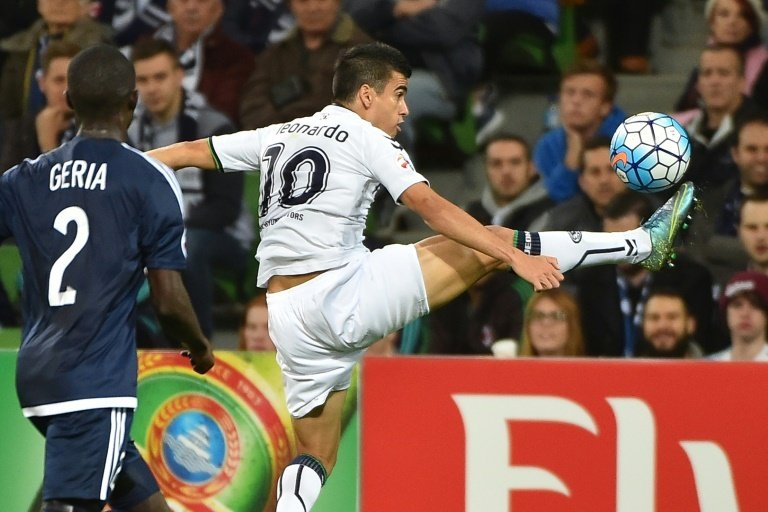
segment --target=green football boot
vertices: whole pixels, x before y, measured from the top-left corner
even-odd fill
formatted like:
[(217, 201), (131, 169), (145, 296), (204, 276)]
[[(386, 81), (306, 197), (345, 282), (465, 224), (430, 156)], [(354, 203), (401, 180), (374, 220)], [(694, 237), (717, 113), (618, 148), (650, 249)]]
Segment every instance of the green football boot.
[(639, 263), (643, 267), (652, 271), (657, 271), (663, 268), (665, 264), (673, 266), (672, 260), (676, 257), (674, 250), (674, 242), (681, 229), (687, 229), (692, 219), (692, 209), (698, 202), (694, 195), (695, 191), (694, 185), (690, 182), (684, 182), (676, 193), (655, 212), (640, 228), (649, 233), (652, 246), (651, 254)]

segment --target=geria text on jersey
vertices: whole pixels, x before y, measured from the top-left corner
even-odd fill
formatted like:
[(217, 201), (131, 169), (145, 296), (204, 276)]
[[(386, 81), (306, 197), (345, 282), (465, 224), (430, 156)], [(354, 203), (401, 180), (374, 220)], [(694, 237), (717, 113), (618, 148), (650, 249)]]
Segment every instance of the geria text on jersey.
[(49, 187), (51, 191), (69, 188), (78, 188), (92, 190), (98, 189), (105, 190), (107, 173), (107, 163), (90, 163), (83, 160), (70, 160), (63, 163), (57, 163), (51, 167), (50, 172)]

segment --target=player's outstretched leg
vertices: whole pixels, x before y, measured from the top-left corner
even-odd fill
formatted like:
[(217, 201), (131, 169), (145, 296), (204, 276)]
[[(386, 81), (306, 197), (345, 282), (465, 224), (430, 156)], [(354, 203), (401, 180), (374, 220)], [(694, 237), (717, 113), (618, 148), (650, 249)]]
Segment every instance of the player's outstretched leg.
[[(673, 244), (681, 229), (686, 228), (695, 201), (693, 184), (685, 182), (675, 195), (663, 205), (640, 227), (631, 231), (614, 233), (570, 231), (536, 232), (518, 231), (497, 226), (486, 226), (489, 230), (527, 254), (551, 256), (557, 258), (561, 272), (584, 266), (624, 263), (640, 264), (651, 270), (658, 270), (673, 258)], [(418, 242), (416, 246), (430, 309), (439, 307), (456, 297), (488, 272), (504, 268), (497, 260), (439, 235)]]
[(652, 271), (657, 271), (674, 259), (674, 243), (680, 231), (687, 228), (690, 222), (693, 208), (697, 201), (694, 195), (695, 191), (692, 183), (686, 181), (668, 201), (664, 204), (640, 227), (631, 231), (616, 233), (601, 233), (574, 231), (570, 232), (517, 232), (515, 245), (529, 254), (542, 254), (557, 257), (562, 273), (578, 267), (593, 266), (603, 264), (628, 263), (638, 264)]

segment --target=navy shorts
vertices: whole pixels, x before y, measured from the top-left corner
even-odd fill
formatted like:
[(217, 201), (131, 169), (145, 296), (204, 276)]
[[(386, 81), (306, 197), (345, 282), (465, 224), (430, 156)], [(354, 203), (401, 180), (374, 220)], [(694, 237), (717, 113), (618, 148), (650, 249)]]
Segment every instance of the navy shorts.
[(50, 416), (29, 417), (33, 424), (46, 437), (43, 492), (43, 500), (58, 500), (75, 499), (108, 502), (116, 509), (126, 509), (140, 503), (159, 490), (155, 479), (129, 436), (134, 410), (125, 408), (107, 408), (80, 411)]

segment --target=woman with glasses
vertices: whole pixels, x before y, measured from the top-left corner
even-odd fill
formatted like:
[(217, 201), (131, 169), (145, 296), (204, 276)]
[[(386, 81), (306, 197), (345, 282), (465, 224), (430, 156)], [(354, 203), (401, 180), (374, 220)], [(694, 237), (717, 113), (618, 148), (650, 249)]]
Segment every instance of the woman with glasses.
[(560, 289), (552, 289), (535, 294), (527, 304), (524, 318), (522, 346), (520, 356), (556, 357), (579, 356), (585, 355), (583, 336), (578, 305), (569, 293)]

